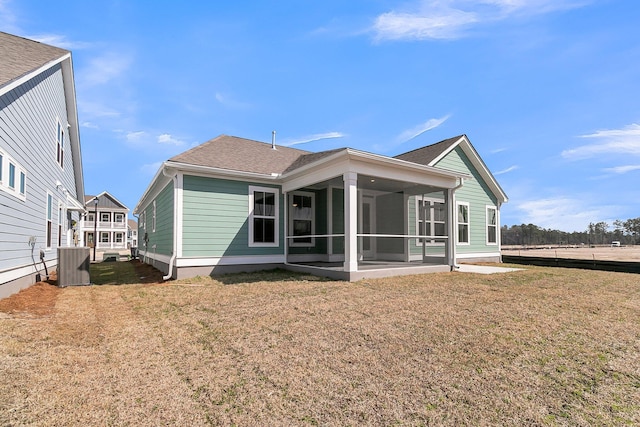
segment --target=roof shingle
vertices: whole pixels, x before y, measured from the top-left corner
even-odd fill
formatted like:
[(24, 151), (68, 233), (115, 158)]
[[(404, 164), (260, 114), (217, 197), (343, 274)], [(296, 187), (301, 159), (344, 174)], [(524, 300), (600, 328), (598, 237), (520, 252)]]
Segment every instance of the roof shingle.
[(169, 161), (223, 169), (268, 175), (274, 173), (281, 174), (287, 170), (302, 156), (313, 154), (307, 151), (277, 145), (274, 150), (271, 144), (251, 140), (227, 135), (221, 135), (169, 159)]
[(2, 32), (0, 32), (0, 87), (4, 86), (38, 68), (69, 53), (69, 51), (17, 36)]

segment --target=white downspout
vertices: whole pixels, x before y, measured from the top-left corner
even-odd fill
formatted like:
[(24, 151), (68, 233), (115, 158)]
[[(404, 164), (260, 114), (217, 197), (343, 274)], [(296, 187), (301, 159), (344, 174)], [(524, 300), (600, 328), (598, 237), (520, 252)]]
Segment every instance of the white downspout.
[(451, 272), (455, 269), (459, 269), (459, 266), (457, 264), (457, 258), (456, 249), (457, 243), (455, 237), (456, 237), (455, 224), (457, 222), (455, 219), (457, 215), (456, 206), (456, 201), (455, 192), (459, 189), (464, 185), (464, 178), (460, 178), (460, 183), (456, 186), (449, 190), (451, 195), (450, 200), (451, 206), (450, 210), (451, 214), (451, 219), (449, 229), (449, 239), (451, 251), (450, 256), (450, 260)]
[(172, 278), (173, 272), (173, 265), (175, 261), (177, 254), (177, 238), (178, 234), (177, 230), (178, 224), (178, 205), (179, 201), (177, 196), (178, 182), (178, 174), (176, 173), (173, 177), (167, 174), (167, 169), (163, 168), (162, 174), (166, 176), (173, 179), (174, 189), (174, 196), (173, 229), (173, 244), (172, 255), (169, 262), (169, 269), (167, 275), (163, 276), (163, 280), (168, 280)]

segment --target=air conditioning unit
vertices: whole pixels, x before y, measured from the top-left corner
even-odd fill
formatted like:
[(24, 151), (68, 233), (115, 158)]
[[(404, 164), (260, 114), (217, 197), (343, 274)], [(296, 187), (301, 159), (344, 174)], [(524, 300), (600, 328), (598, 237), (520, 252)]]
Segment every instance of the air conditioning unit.
[(58, 259), (57, 276), (58, 286), (62, 287), (80, 285), (88, 285), (91, 283), (90, 278), (90, 248), (84, 247), (64, 247), (58, 249)]

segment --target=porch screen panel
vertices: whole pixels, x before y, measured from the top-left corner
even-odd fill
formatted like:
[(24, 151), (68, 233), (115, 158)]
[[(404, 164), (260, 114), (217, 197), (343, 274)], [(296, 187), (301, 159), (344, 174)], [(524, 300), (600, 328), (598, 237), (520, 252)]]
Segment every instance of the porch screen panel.
[[(292, 211), (293, 219), (293, 236), (309, 236), (314, 233), (312, 225), (313, 221), (313, 214), (312, 197), (304, 195), (293, 195), (293, 207)], [(294, 243), (312, 243), (312, 237), (303, 237), (301, 238), (292, 239)]]

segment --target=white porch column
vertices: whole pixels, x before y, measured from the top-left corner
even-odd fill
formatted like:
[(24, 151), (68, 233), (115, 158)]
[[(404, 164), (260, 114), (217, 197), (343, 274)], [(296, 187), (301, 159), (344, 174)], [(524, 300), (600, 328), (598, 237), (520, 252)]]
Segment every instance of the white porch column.
[(455, 226), (454, 228), (455, 220), (455, 204), (454, 189), (448, 189), (445, 193), (445, 203), (448, 208), (447, 211), (447, 232), (448, 238), (445, 244), (445, 258), (449, 266), (453, 267), (455, 264)]
[(357, 217), (357, 172), (347, 172), (343, 175), (344, 183), (344, 232), (345, 236), (344, 241), (345, 258), (344, 263), (344, 270), (351, 272), (357, 271), (357, 261), (358, 257), (357, 250)]

